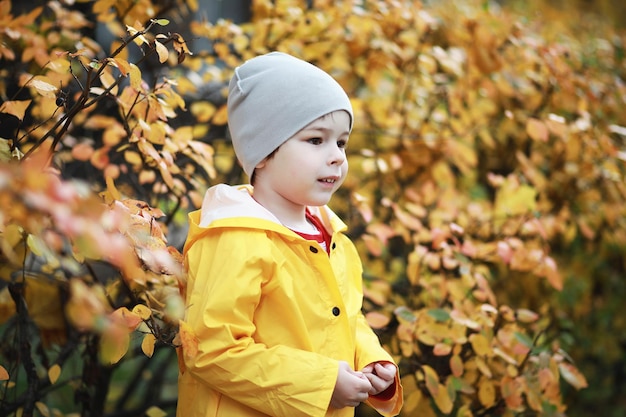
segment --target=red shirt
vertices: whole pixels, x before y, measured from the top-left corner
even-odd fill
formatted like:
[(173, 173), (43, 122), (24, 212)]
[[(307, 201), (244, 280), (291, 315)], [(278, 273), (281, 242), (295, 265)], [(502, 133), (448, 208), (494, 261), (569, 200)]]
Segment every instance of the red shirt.
[(317, 241), (324, 250), (329, 254), (330, 248), (331, 236), (318, 218), (314, 216), (307, 210), (306, 213), (306, 219), (317, 229), (317, 233), (311, 234), (296, 231), (292, 229), (295, 233), (307, 240)]

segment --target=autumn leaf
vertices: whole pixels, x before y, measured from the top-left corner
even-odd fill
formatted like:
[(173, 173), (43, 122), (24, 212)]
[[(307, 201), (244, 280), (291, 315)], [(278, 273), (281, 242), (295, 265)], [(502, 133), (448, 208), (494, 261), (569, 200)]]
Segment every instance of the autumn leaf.
[(29, 106), (33, 100), (18, 100), (14, 101), (4, 101), (0, 107), (0, 113), (6, 113), (10, 114), (14, 116), (20, 120), (23, 120), (26, 110)]
[(424, 373), (424, 378), (426, 387), (432, 396), (435, 397), (437, 396), (440, 390), (441, 385), (439, 382), (439, 377), (436, 371), (432, 367), (428, 365), (423, 365), (422, 369)]
[(161, 43), (155, 40), (154, 45), (155, 43), (155, 48), (159, 58), (159, 61), (162, 63), (166, 62), (169, 56), (169, 52), (167, 48)]
[(127, 352), (130, 344), (130, 337), (128, 328), (120, 324), (113, 322), (105, 328), (100, 337), (99, 356), (103, 364), (117, 364)]
[(9, 374), (7, 370), (1, 364), (0, 367), (0, 381), (5, 381), (9, 379)]
[(29, 81), (27, 85), (34, 88), (39, 94), (45, 97), (55, 98), (58, 88), (53, 85), (51, 80), (47, 77), (43, 76), (36, 76)]
[(454, 376), (459, 377), (463, 375), (464, 371), (464, 365), (462, 360), (460, 356), (456, 354), (450, 357), (450, 368)]
[(147, 417), (163, 417), (167, 416), (167, 413), (165, 412), (160, 408), (156, 406), (151, 406), (145, 413)]
[(496, 397), (496, 392), (495, 387), (492, 381), (483, 377), (478, 384), (478, 398), (482, 405), (486, 408), (490, 408), (495, 403)]
[(529, 118), (526, 124), (526, 131), (530, 137), (534, 140), (546, 142), (549, 136), (549, 132), (547, 126), (541, 121), (537, 119), (533, 118)]
[(197, 355), (199, 342), (190, 325), (184, 321), (180, 319), (179, 326), (179, 332), (175, 340), (181, 346), (185, 356), (189, 358), (193, 358)]
[(383, 328), (390, 322), (390, 318), (384, 314), (373, 311), (366, 313), (365, 317), (369, 325), (374, 329), (378, 329)]
[(142, 352), (148, 357), (152, 357), (152, 356), (154, 352), (155, 344), (157, 339), (156, 338), (152, 333), (148, 333), (143, 337), (141, 345)]
[(452, 410), (454, 405), (452, 399), (448, 390), (443, 384), (439, 384), (439, 386), (435, 395), (433, 395), (433, 399), (436, 405), (441, 412), (445, 414), (449, 414)]
[(61, 367), (59, 364), (55, 364), (49, 368), (48, 371), (48, 377), (50, 381), (51, 384), (55, 384), (57, 381), (61, 373)]
[(571, 385), (578, 390), (588, 387), (587, 381), (583, 374), (573, 365), (565, 362), (561, 362), (558, 366), (561, 376)]

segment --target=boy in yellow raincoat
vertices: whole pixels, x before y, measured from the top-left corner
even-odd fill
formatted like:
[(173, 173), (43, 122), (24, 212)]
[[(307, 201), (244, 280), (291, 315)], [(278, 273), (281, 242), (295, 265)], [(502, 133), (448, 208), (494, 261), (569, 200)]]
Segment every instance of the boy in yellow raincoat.
[(353, 243), (342, 233), (347, 227), (326, 205), (347, 174), (346, 150), (353, 121), (352, 107), (346, 93), (332, 77), (315, 66), (286, 54), (274, 52), (249, 60), (236, 69), (229, 86), (228, 108), (230, 133), (237, 156), (252, 184), (243, 186), (216, 185), (208, 190), (200, 210), (190, 213), (190, 228), (184, 250), (188, 275), (184, 341), (179, 353), (180, 365), (177, 417), (235, 417), (258, 416), (291, 417), (354, 416), (354, 408), (364, 401), (386, 416), (397, 415), (403, 403), (398, 369), (362, 316), (362, 264)]

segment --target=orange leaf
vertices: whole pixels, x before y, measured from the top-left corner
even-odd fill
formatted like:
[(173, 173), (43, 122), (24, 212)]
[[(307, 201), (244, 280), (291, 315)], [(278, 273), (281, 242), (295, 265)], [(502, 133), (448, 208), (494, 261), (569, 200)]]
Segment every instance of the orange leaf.
[(583, 374), (575, 367), (571, 364), (563, 362), (558, 365), (561, 376), (571, 385), (578, 390), (588, 387), (587, 381)]
[(82, 142), (74, 146), (71, 151), (71, 155), (75, 160), (82, 161), (86, 161), (90, 160), (94, 152), (93, 148), (89, 143)]
[(450, 361), (450, 367), (452, 372), (454, 376), (459, 377), (464, 373), (464, 365), (461, 357), (457, 354), (451, 356)]
[(191, 326), (184, 321), (180, 319), (179, 333), (177, 337), (181, 345), (183, 350), (184, 356), (191, 358), (196, 357), (198, 350), (198, 340)]
[(0, 113), (7, 113), (12, 115), (16, 117), (20, 120), (23, 120), (26, 110), (32, 101), (33, 100), (18, 100), (14, 101), (5, 101), (0, 107)]
[(7, 369), (0, 365), (0, 381), (4, 381), (9, 379), (9, 375)]
[(452, 350), (452, 346), (448, 344), (442, 343), (436, 343), (433, 350), (433, 354), (437, 356), (445, 356), (450, 354)]
[(132, 331), (136, 329), (142, 322), (142, 318), (138, 315), (132, 312), (125, 307), (120, 307), (111, 314), (113, 321), (121, 325), (127, 327), (128, 331)]
[(390, 321), (389, 317), (381, 313), (372, 311), (366, 314), (365, 317), (369, 325), (374, 329), (380, 329), (385, 327)]
[(548, 128), (545, 123), (539, 120), (534, 118), (530, 118), (526, 124), (526, 131), (530, 137), (534, 140), (545, 142), (549, 139), (549, 132)]
[(383, 252), (384, 248), (384, 244), (377, 238), (371, 235), (367, 234), (363, 234), (361, 237), (369, 253), (376, 257), (380, 257)]
[(500, 382), (501, 392), (502, 395), (505, 400), (507, 407), (513, 410), (519, 410), (523, 405), (522, 391), (522, 387), (519, 381), (515, 377), (515, 379), (508, 376), (504, 376)]

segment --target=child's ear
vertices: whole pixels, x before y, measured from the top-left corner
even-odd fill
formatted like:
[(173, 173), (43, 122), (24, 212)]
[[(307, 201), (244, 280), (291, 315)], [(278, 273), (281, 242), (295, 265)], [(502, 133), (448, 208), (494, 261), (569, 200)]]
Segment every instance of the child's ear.
[(269, 158), (265, 158), (255, 166), (255, 170), (264, 168), (268, 159)]

